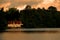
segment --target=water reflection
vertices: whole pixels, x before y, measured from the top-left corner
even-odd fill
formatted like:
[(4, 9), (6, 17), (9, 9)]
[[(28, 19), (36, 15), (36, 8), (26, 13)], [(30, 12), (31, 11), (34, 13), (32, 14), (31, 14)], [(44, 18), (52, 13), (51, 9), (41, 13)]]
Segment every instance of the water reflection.
[(54, 33), (48, 33), (46, 32), (42, 33), (44, 32), (40, 33), (30, 33), (18, 32), (6, 32), (2, 34), (0, 34), (0, 40), (60, 40), (60, 32)]
[(0, 33), (0, 40), (3, 40), (3, 33)]

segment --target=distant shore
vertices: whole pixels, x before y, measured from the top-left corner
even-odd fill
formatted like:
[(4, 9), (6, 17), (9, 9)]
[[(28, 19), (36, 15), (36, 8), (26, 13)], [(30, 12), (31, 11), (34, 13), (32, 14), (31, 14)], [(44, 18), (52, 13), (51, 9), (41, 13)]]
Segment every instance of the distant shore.
[(22, 32), (33, 33), (47, 33), (45, 32), (50, 33), (55, 33), (60, 32), (60, 28), (39, 28), (41, 29), (37, 28), (35, 29), (8, 29), (4, 32)]

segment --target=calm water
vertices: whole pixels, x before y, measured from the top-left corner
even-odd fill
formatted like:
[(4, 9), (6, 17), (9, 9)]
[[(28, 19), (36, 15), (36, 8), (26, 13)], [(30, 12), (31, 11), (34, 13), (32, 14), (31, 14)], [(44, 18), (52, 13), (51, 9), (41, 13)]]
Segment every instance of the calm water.
[(60, 32), (54, 33), (46, 33), (48, 32), (44, 33), (29, 33), (17, 32), (6, 32), (4, 33), (0, 33), (0, 40), (60, 40)]

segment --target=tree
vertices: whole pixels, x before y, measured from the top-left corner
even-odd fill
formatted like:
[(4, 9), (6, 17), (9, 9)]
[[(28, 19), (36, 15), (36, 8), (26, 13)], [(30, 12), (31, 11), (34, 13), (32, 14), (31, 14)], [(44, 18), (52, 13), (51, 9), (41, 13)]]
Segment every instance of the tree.
[(0, 32), (2, 32), (6, 30), (7, 28), (7, 21), (5, 17), (6, 14), (5, 13), (3, 10), (3, 8), (1, 8), (0, 13)]
[[(29, 9), (27, 6), (26, 9), (21, 11), (20, 12), (20, 16), (21, 20), (23, 23), (23, 28), (39, 28), (40, 26), (40, 21), (41, 23), (40, 16), (40, 15), (36, 9)], [(31, 8), (30, 5), (29, 7)], [(28, 9), (27, 10), (27, 8), (28, 8)]]
[(56, 27), (56, 15), (55, 15), (57, 12), (57, 8), (52, 6), (51, 5), (48, 9), (49, 18), (48, 21), (50, 21), (46, 24), (51, 28), (52, 26), (52, 28)]
[(52, 12), (57, 11), (57, 8), (53, 6), (51, 6), (47, 9)]
[(19, 15), (20, 15), (18, 10), (15, 8), (10, 8), (7, 12), (6, 18), (8, 19), (6, 20), (19, 20)]

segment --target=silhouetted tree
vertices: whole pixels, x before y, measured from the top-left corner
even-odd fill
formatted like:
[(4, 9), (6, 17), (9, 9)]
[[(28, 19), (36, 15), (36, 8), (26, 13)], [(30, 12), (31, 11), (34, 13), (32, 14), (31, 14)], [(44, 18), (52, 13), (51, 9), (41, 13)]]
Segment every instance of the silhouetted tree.
[(5, 13), (3, 10), (3, 8), (1, 8), (0, 13), (0, 32), (2, 32), (6, 30), (7, 28), (7, 21), (5, 17), (6, 14)]
[(20, 15), (18, 10), (15, 8), (10, 8), (7, 12), (6, 18), (8, 19), (6, 20), (19, 20), (19, 15)]
[(0, 29), (2, 30), (3, 27), (3, 29), (7, 28), (3, 26), (6, 26), (7, 22), (8, 21), (13, 20), (11, 21), (18, 20), (22, 21), (23, 25), (22, 28), (56, 28), (60, 27), (60, 11), (57, 11), (57, 8), (52, 6), (50, 6), (47, 10), (44, 8), (40, 9), (42, 8), (36, 8), (38, 9), (33, 8), (32, 9), (30, 5), (27, 5), (25, 9), (20, 11), (19, 13), (19, 10), (15, 9), (17, 8), (9, 8), (9, 10), (5, 12), (4, 13), (3, 9), (4, 8), (0, 9), (0, 20), (1, 18), (0, 23), (0, 27), (1, 25)]
[(60, 23), (57, 22), (60, 22), (60, 18), (59, 20), (60, 16), (59, 17), (60, 13), (59, 11), (57, 11), (56, 7), (50, 6), (47, 11), (45, 8), (41, 9), (40, 8), (36, 9), (31, 9), (31, 6), (27, 6), (24, 11), (23, 9), (20, 13), (21, 21), (22, 21), (24, 25), (22, 26), (25, 28), (34, 28), (32, 27), (37, 28), (55, 28), (53, 27), (57, 28), (59, 25), (60, 27)]
[[(22, 19), (21, 19), (23, 23), (23, 28), (35, 28), (38, 24), (37, 23), (39, 22), (39, 18), (38, 15), (39, 15), (36, 10), (37, 9), (29, 9), (32, 7), (28, 6), (27, 5), (26, 9), (21, 11), (20, 14)], [(28, 10), (27, 11), (27, 9), (28, 9)]]
[(58, 12), (57, 11), (56, 7), (51, 6), (48, 8), (48, 12), (47, 12), (49, 15), (48, 19), (47, 23), (48, 21), (47, 26), (51, 28), (56, 27), (56, 15), (54, 15)]

